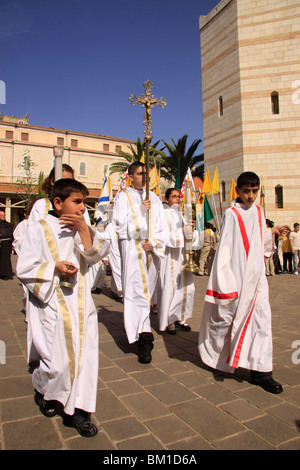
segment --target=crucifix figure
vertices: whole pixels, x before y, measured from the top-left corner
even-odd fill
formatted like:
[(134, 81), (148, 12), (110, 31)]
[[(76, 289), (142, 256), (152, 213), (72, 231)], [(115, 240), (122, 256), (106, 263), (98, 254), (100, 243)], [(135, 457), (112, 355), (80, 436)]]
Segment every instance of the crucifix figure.
[(145, 129), (144, 129), (146, 145), (146, 199), (149, 199), (149, 152), (152, 130), (151, 131), (152, 123), (151, 109), (156, 105), (158, 105), (162, 108), (166, 106), (167, 102), (163, 97), (159, 98), (155, 98), (152, 93), (153, 83), (148, 79), (143, 85), (145, 90), (142, 96), (138, 97), (133, 93), (129, 98), (129, 100), (132, 105), (141, 104), (145, 109), (144, 119), (143, 123)]

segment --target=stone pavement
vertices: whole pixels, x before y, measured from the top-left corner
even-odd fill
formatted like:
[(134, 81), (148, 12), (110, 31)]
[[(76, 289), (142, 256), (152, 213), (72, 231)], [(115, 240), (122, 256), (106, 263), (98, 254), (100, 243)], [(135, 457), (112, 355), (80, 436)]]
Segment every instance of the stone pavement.
[[(99, 316), (100, 350), (100, 362), (97, 409), (92, 419), (99, 427), (98, 436), (90, 439), (82, 438), (74, 429), (64, 427), (60, 416), (50, 419), (43, 416), (34, 401), (31, 379), (26, 360), (26, 325), (22, 312), (22, 289), (18, 280), (0, 281), (0, 345), (6, 347), (6, 364), (0, 364), (0, 450), (100, 450), (111, 451), (146, 450), (150, 451), (225, 450), (300, 450), (300, 292), (300, 276), (290, 275), (278, 275), (269, 279), (271, 304), (273, 313), (274, 365), (274, 377), (283, 384), (284, 392), (279, 395), (273, 395), (250, 383), (246, 371), (239, 371), (237, 376), (229, 376), (209, 370), (201, 363), (198, 353), (197, 344), (204, 294), (208, 278), (195, 276), (196, 293), (194, 315), (190, 322), (192, 332), (177, 331), (176, 337), (158, 332), (156, 315), (152, 315), (155, 344), (152, 363), (147, 365), (138, 364), (135, 348), (128, 345), (123, 329), (122, 318), (122, 304), (110, 297), (110, 277), (106, 276), (106, 286), (101, 295), (93, 295)], [(17, 259), (12, 256), (14, 266)]]

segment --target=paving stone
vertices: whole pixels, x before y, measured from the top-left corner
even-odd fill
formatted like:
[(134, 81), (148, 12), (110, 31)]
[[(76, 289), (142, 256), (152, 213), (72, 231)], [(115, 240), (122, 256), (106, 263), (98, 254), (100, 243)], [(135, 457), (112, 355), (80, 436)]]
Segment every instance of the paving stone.
[(164, 444), (173, 443), (171, 442), (179, 441), (188, 437), (195, 435), (195, 431), (180, 419), (177, 417), (172, 415), (167, 416), (145, 421), (145, 424), (160, 441)]
[(209, 403), (203, 399), (197, 399), (188, 402), (172, 406), (171, 410), (175, 413), (190, 426), (208, 440), (214, 440), (243, 431), (245, 428), (235, 419), (222, 410)]
[(193, 391), (210, 402), (216, 405), (218, 405), (236, 400), (236, 396), (224, 388), (215, 384), (207, 384), (202, 386), (193, 388)]
[(282, 394), (276, 395), (278, 394), (272, 394), (265, 391), (259, 386), (253, 386), (245, 390), (236, 392), (236, 395), (246, 400), (260, 408), (263, 409), (273, 405), (276, 405), (282, 402)]
[(63, 448), (63, 444), (60, 440), (53, 423), (52, 424), (51, 419), (41, 416), (42, 417), (37, 417), (14, 421), (15, 422), (6, 423), (2, 426), (3, 430), (5, 450), (58, 450)]
[(132, 373), (132, 378), (142, 385), (145, 386), (155, 384), (159, 384), (170, 380), (168, 375), (159, 370), (155, 368), (153, 368), (149, 370), (145, 370), (138, 372)]
[(279, 405), (268, 409), (266, 411), (273, 416), (274, 416), (288, 424), (292, 427), (298, 428), (300, 431), (300, 408), (288, 403), (283, 403)]
[(139, 450), (164, 450), (164, 447), (154, 436), (150, 435), (146, 435), (148, 436), (144, 436), (135, 438), (120, 442), (116, 445), (119, 450), (134, 450), (132, 451)]
[(165, 446), (170, 450), (177, 451), (183, 451), (185, 450), (190, 451), (195, 450), (199, 451), (204, 450), (215, 450), (216, 448), (202, 437), (199, 434), (194, 437), (186, 438), (188, 439), (183, 439), (174, 443)]
[(218, 441), (214, 441), (214, 444), (218, 450), (273, 450), (277, 449), (265, 440), (258, 436), (254, 433), (250, 431), (245, 431), (237, 435), (226, 438)]
[(140, 419), (145, 420), (169, 414), (169, 410), (158, 400), (149, 393), (144, 392), (132, 395), (126, 396), (121, 398), (122, 402), (130, 409), (132, 413), (139, 417)]
[(110, 382), (107, 384), (109, 388), (113, 391), (116, 396), (120, 397), (136, 393), (143, 391), (142, 387), (133, 379), (129, 378), (126, 378), (126, 379), (115, 381)]
[(27, 376), (16, 377), (2, 378), (0, 380), (0, 400), (10, 398), (26, 396), (31, 396), (33, 393), (33, 388), (31, 376), (27, 374)]
[(121, 417), (127, 416), (131, 414), (130, 412), (122, 403), (111, 391), (107, 389), (108, 390), (102, 390), (98, 392), (97, 397), (97, 408), (94, 414), (99, 421), (101, 423), (108, 420), (117, 419)]
[(24, 418), (35, 416), (40, 416), (41, 414), (39, 408), (34, 400), (34, 396), (32, 393), (32, 396), (28, 397), (9, 399), (5, 400), (1, 400), (1, 419), (2, 423), (17, 420)]
[(196, 394), (192, 391), (175, 381), (170, 380), (164, 383), (150, 386), (147, 387), (147, 390), (162, 402), (167, 405), (179, 403), (196, 398)]
[(88, 439), (78, 435), (78, 432), (76, 438), (70, 439), (66, 442), (67, 449), (72, 450), (93, 450), (97, 449), (98, 451), (111, 450), (111, 451), (116, 450), (115, 446), (110, 440), (105, 433), (100, 431), (95, 437)]
[(259, 435), (264, 437), (268, 441), (272, 444), (277, 445), (281, 444), (293, 438), (299, 437), (299, 432), (291, 427), (287, 425), (283, 422), (271, 416), (263, 416), (250, 421), (247, 421), (246, 425)]
[(139, 421), (135, 417), (131, 416), (117, 420), (110, 421), (102, 424), (102, 427), (108, 435), (112, 441), (120, 441), (128, 439), (133, 437), (138, 436), (149, 433), (148, 429)]
[(126, 374), (118, 367), (114, 366), (113, 367), (109, 367), (102, 369), (101, 379), (102, 379), (104, 383), (113, 381), (117, 380), (121, 380), (125, 378), (126, 378)]
[(265, 411), (259, 408), (245, 400), (239, 399), (221, 405), (221, 408), (230, 414), (241, 422), (245, 421), (252, 418), (264, 415)]

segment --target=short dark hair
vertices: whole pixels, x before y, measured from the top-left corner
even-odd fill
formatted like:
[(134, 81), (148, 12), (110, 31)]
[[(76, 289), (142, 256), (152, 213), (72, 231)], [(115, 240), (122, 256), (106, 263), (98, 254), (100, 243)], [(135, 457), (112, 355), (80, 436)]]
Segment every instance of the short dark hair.
[(74, 179), (70, 179), (66, 178), (65, 179), (61, 179), (55, 182), (52, 189), (51, 198), (51, 202), (53, 205), (54, 198), (58, 197), (63, 201), (68, 198), (71, 194), (72, 193), (81, 193), (85, 196), (88, 196), (89, 192), (86, 186), (84, 185), (80, 182)]
[(246, 185), (251, 187), (260, 186), (260, 180), (258, 176), (255, 173), (248, 171), (243, 173), (238, 177), (237, 182), (237, 186), (239, 189), (243, 186)]
[(165, 193), (165, 199), (169, 199), (169, 198), (173, 191), (176, 191), (180, 193), (180, 190), (176, 188), (168, 188), (166, 192)]
[(143, 163), (139, 161), (136, 161), (131, 164), (130, 165), (128, 168), (128, 175), (132, 175), (136, 172), (139, 167), (145, 167), (144, 163)]

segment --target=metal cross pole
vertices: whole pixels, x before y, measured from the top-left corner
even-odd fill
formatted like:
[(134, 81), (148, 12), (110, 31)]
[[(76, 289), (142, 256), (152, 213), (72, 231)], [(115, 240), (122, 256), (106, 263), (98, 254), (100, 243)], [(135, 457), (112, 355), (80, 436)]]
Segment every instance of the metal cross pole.
[(149, 199), (149, 158), (150, 146), (152, 130), (152, 121), (151, 110), (155, 105), (159, 105), (162, 108), (166, 106), (167, 102), (163, 97), (159, 98), (155, 98), (152, 92), (153, 84), (150, 80), (146, 80), (143, 85), (145, 90), (142, 96), (138, 97), (133, 93), (129, 98), (131, 105), (140, 104), (145, 107), (144, 122), (143, 120), (146, 145), (146, 199)]

